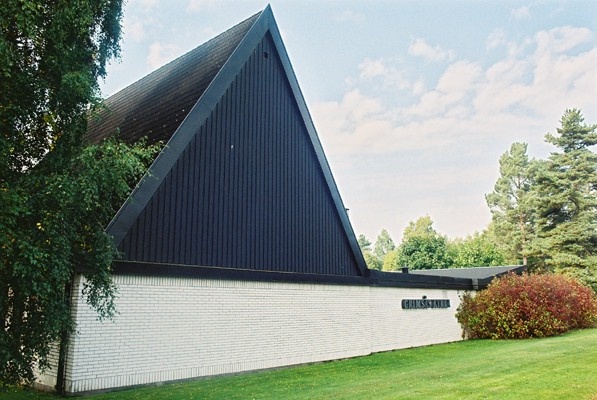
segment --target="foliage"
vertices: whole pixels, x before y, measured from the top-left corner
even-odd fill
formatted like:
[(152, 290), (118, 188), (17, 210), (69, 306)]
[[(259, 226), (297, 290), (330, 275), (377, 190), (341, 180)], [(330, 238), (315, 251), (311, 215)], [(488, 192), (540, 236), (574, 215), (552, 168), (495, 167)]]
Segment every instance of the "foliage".
[(376, 240), (374, 250), (374, 254), (379, 260), (383, 260), (386, 254), (391, 251), (395, 249), (395, 244), (393, 240), (387, 230), (382, 229)]
[(0, 143), (0, 171), (3, 182), (20, 181), (23, 171), (32, 169), (42, 158), (52, 158), (51, 164), (47, 159), (44, 167), (52, 172), (69, 164), (71, 158), (78, 153), (82, 136), (85, 130), (87, 108), (98, 92), (97, 78), (105, 76), (107, 62), (119, 53), (121, 10), (121, 0), (73, 0), (69, 1), (5, 0), (0, 8), (0, 128), (3, 137)]
[(433, 227), (433, 222), (428, 214), (424, 216), (419, 218), (415, 221), (410, 221), (408, 226), (404, 229), (403, 234), (403, 239), (408, 239), (412, 237), (421, 236), (434, 236), (438, 235), (437, 231)]
[(577, 280), (581, 282), (585, 285), (593, 289), (597, 294), (597, 270), (594, 268), (590, 269), (576, 268), (555, 268), (554, 272), (568, 276)]
[(447, 252), (447, 238), (436, 231), (433, 227), (433, 222), (429, 216), (424, 216), (413, 222), (411, 221), (404, 231), (403, 238), (399, 248), (397, 265), (406, 266), (412, 269), (434, 269), (447, 268), (449, 264)]
[[(415, 221), (411, 221), (404, 231), (403, 238), (398, 248), (384, 252), (380, 251), (381, 258), (374, 255), (365, 250), (364, 254), (370, 269), (381, 269), (385, 271), (397, 271), (406, 266), (412, 269), (428, 269), (457, 268), (481, 266), (504, 265), (506, 258), (504, 252), (498, 248), (492, 235), (487, 230), (480, 234), (476, 233), (464, 239), (449, 240), (446, 236), (439, 234), (433, 227), (433, 222), (429, 216), (424, 216)], [(387, 231), (383, 230), (378, 239), (387, 240)], [(383, 247), (376, 244), (377, 249)]]
[(532, 202), (533, 195), (532, 188), (533, 181), (531, 169), (532, 162), (528, 159), (526, 143), (513, 143), (509, 152), (504, 153), (500, 158), (499, 163), (500, 176), (495, 184), (493, 192), (485, 196), (492, 215), (493, 227), (496, 233), (495, 237), (500, 245), (508, 254), (510, 259), (521, 260), (523, 264), (527, 266), (527, 260), (529, 243), (534, 234), (534, 210)]
[(457, 318), (463, 327), (464, 334), (470, 338), (515, 339), (552, 336), (574, 329), (590, 327), (597, 319), (597, 299), (593, 291), (572, 278), (557, 274), (518, 275), (510, 274), (493, 281), (486, 290), (479, 292), (474, 296), (465, 293), (457, 313)]
[(358, 242), (361, 249), (368, 268), (376, 270), (393, 271), (400, 269), (400, 266), (398, 262), (398, 250), (397, 250), (393, 240), (386, 229), (382, 229), (376, 240), (373, 251), (371, 251), (371, 243), (362, 233), (358, 238)]
[(465, 239), (457, 239), (448, 241), (447, 250), (450, 268), (463, 268), (468, 267), (491, 266), (504, 265), (506, 260), (503, 252), (496, 245), (493, 238), (489, 235), (487, 231), (470, 235)]
[(71, 283), (77, 268), (82, 268), (87, 278), (86, 299), (103, 317), (113, 314), (114, 287), (110, 277), (110, 263), (116, 254), (113, 243), (103, 230), (155, 152), (155, 148), (130, 147), (112, 140), (83, 149), (83, 139), (91, 106), (97, 103), (98, 79), (105, 76), (107, 62), (119, 53), (122, 0), (74, 0), (68, 1), (6, 0), (0, 9), (0, 318), (2, 325), (0, 332), (0, 379), (6, 383), (31, 382), (33, 365), (46, 366), (50, 346), (74, 328), (68, 304)]
[(103, 232), (105, 227), (155, 154), (155, 147), (145, 148), (142, 143), (132, 148), (113, 139), (99, 145), (88, 146), (63, 172), (50, 175), (28, 174), (21, 180), (20, 191), (4, 191), (3, 194), (12, 196), (15, 207), (3, 210), (0, 262), (0, 283), (3, 292), (0, 298), (0, 308), (4, 329), (0, 331), (0, 362), (3, 367), (0, 377), (4, 382), (32, 381), (32, 365), (46, 366), (50, 345), (55, 342), (65, 330), (70, 331), (73, 327), (67, 299), (70, 295), (69, 286), (76, 269), (83, 270), (87, 278), (85, 290), (87, 302), (98, 311), (100, 316), (109, 317), (114, 313), (113, 299), (115, 290), (110, 274), (112, 261), (117, 255), (112, 239)]
[(366, 236), (361, 233), (358, 237), (358, 243), (361, 250), (363, 254), (367, 268), (372, 269), (381, 270), (381, 262), (372, 252), (371, 244), (372, 244)]
[(597, 292), (597, 154), (590, 149), (597, 144), (597, 125), (586, 124), (580, 110), (570, 109), (564, 112), (556, 134), (547, 134), (544, 139), (558, 148), (545, 160), (528, 160), (527, 145), (523, 143), (514, 143), (509, 151), (500, 157), (500, 176), (494, 187), (494, 191), (485, 197), (492, 214), (491, 230), (495, 232), (496, 243), (505, 251), (507, 260), (521, 260), (532, 270), (559, 272), (578, 278)]
[(381, 270), (382, 268), (382, 261), (378, 258), (370, 251), (364, 251), (363, 254), (367, 267), (368, 268), (374, 270)]
[(588, 148), (597, 144), (597, 125), (587, 125), (579, 110), (573, 109), (565, 112), (561, 120), (561, 127), (557, 129), (557, 135), (547, 134), (546, 141), (556, 146), (561, 151), (552, 153), (548, 159), (537, 164), (535, 172), (535, 205), (537, 216), (537, 239), (533, 242), (532, 251), (545, 269), (579, 269), (583, 275), (597, 277), (597, 179), (597, 155)]
[(446, 254), (446, 245), (447, 241), (442, 236), (432, 237), (415, 236), (403, 241), (400, 246), (398, 261), (399, 265), (408, 267), (415, 270), (420, 269), (442, 269), (448, 267), (448, 260)]
[(365, 235), (361, 234), (358, 237), (358, 244), (361, 250), (364, 251), (371, 251), (371, 243), (367, 237)]
[(399, 257), (399, 251), (398, 249), (394, 249), (386, 254), (383, 260), (382, 268), (381, 269), (385, 271), (396, 271), (401, 269), (401, 265), (400, 267), (399, 262), (398, 255)]
[(395, 248), (394, 242), (387, 230), (382, 229), (376, 240), (373, 250), (371, 248), (371, 243), (363, 234), (359, 235), (358, 242), (366, 262), (368, 269), (382, 270), (384, 264), (384, 260), (387, 254), (392, 252)]

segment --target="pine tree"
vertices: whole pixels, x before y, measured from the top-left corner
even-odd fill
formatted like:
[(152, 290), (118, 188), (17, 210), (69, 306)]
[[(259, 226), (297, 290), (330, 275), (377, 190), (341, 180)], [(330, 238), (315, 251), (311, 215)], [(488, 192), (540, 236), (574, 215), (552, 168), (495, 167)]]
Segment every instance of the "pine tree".
[(553, 152), (547, 160), (538, 164), (536, 168), (535, 201), (537, 213), (537, 239), (532, 246), (534, 254), (542, 259), (542, 265), (547, 269), (564, 270), (571, 274), (581, 276), (587, 281), (595, 281), (597, 265), (597, 155), (589, 148), (597, 143), (597, 125), (587, 125), (579, 109), (566, 110), (561, 120), (561, 127), (557, 129), (557, 135), (547, 134), (545, 140), (558, 148), (559, 152)]
[(528, 159), (526, 143), (513, 143), (509, 152), (504, 153), (500, 158), (499, 163), (500, 176), (496, 182), (492, 193), (486, 195), (486, 201), (490, 209), (492, 216), (493, 225), (499, 245), (508, 255), (512, 260), (522, 260), (523, 265), (527, 265), (527, 258), (529, 250), (529, 244), (534, 235), (534, 212), (532, 198), (532, 162)]
[(361, 233), (358, 237), (358, 243), (361, 250), (367, 266), (367, 268), (371, 269), (380, 270), (382, 267), (381, 259), (380, 261), (372, 252), (372, 244), (366, 236)]
[(374, 253), (377, 258), (383, 262), (385, 255), (396, 248), (395, 244), (389, 233), (386, 229), (382, 229), (376, 240), (374, 249)]
[(358, 244), (362, 251), (371, 251), (371, 243), (367, 237), (363, 234), (360, 234), (358, 237)]

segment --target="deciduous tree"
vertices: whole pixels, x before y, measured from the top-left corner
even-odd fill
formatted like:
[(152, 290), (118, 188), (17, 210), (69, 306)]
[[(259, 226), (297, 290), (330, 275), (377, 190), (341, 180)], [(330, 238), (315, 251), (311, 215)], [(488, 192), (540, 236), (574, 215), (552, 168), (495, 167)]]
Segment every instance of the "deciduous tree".
[(448, 256), (450, 268), (460, 268), (504, 265), (506, 260), (504, 254), (495, 243), (493, 238), (488, 235), (487, 231), (480, 233), (477, 232), (468, 236), (464, 239), (457, 239), (448, 241)]
[(145, 168), (144, 164), (153, 158), (156, 148), (132, 147), (110, 140), (100, 145), (83, 147), (87, 118), (99, 92), (97, 80), (105, 75), (107, 61), (118, 55), (121, 17), (121, 0), (78, 0), (60, 1), (5, 0), (0, 8), (0, 319), (0, 381), (7, 383), (32, 382), (34, 366), (45, 368), (51, 347), (74, 328), (68, 304), (71, 282), (78, 268), (84, 269), (87, 279), (85, 294), (87, 300), (103, 317), (114, 313), (114, 287), (110, 275), (111, 262), (117, 253), (104, 228)]
[(398, 249), (394, 249), (387, 253), (382, 261), (382, 265), (381, 269), (385, 271), (395, 271), (400, 270), (401, 266), (399, 264), (399, 251)]
[(403, 238), (398, 250), (398, 264), (401, 266), (406, 266), (413, 269), (435, 269), (446, 268), (450, 265), (447, 256), (447, 238), (436, 231), (433, 227), (433, 222), (429, 216), (424, 216), (413, 222), (411, 221), (404, 231)]

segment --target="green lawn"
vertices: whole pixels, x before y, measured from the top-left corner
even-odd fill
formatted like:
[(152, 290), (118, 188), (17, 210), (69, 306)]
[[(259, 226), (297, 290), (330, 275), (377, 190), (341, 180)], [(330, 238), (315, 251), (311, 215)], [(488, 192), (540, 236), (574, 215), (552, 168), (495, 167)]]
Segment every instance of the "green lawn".
[[(469, 341), (382, 353), (370, 356), (298, 367), (199, 380), (183, 383), (114, 392), (90, 397), (91, 399), (114, 400), (137, 399), (423, 399), (584, 399), (597, 400), (597, 329), (572, 332), (561, 337), (515, 341), (495, 341), (483, 340)], [(52, 396), (13, 391), (9, 393), (0, 393), (0, 397), (7, 400), (24, 399), (57, 400)]]

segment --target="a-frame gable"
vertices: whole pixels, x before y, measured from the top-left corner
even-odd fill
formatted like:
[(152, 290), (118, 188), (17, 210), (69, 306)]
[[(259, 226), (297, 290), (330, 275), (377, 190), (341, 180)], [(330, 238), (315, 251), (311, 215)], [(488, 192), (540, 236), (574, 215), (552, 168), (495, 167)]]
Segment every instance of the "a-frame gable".
[(109, 226), (108, 233), (112, 234), (125, 260), (158, 263), (196, 265), (316, 274), (359, 276), (365, 275), (366, 267), (346, 213), (269, 7), (261, 14), (170, 140), (145, 177)]

